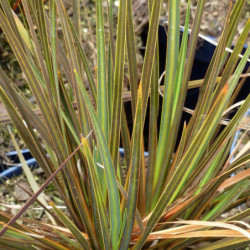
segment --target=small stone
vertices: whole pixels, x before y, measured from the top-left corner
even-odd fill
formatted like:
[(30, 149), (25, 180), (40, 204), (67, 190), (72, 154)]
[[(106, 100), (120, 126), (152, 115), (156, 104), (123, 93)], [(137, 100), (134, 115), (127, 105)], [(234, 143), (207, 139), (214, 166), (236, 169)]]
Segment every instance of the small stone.
[(43, 169), (39, 167), (39, 168), (33, 170), (33, 174), (35, 175), (39, 175), (44, 174), (44, 170)]
[(24, 181), (20, 181), (19, 180), (18, 185), (15, 185), (14, 192), (14, 196), (16, 200), (21, 201), (27, 201), (30, 197), (30, 195), (25, 192), (21, 187), (22, 187), (26, 190), (30, 192), (32, 192), (30, 187), (28, 183)]

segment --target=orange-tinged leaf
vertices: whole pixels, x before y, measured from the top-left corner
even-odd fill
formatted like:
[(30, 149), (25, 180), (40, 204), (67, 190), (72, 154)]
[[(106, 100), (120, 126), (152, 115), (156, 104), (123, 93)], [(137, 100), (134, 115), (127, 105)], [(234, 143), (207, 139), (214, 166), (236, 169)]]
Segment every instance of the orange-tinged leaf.
[[(147, 240), (150, 241), (151, 239), (151, 241), (159, 239), (171, 239), (192, 238), (205, 238), (209, 237), (214, 238), (229, 238), (234, 237), (241, 238), (245, 237), (245, 236), (238, 232), (231, 230), (210, 230), (208, 231), (202, 231), (192, 232), (180, 234), (158, 234), (150, 235)], [(250, 233), (250, 229), (246, 232)]]
[(229, 229), (237, 232), (240, 233), (246, 237), (250, 239), (250, 232), (249, 230), (245, 230), (239, 227), (228, 222), (222, 222), (204, 221), (197, 221), (191, 220), (187, 221), (181, 220), (182, 221), (171, 222), (169, 223), (178, 224), (184, 224), (193, 225), (209, 227), (216, 227)]
[(250, 177), (250, 169), (248, 169), (227, 179), (221, 184), (217, 190), (218, 191), (222, 191), (226, 188), (231, 186), (240, 181), (246, 178)]

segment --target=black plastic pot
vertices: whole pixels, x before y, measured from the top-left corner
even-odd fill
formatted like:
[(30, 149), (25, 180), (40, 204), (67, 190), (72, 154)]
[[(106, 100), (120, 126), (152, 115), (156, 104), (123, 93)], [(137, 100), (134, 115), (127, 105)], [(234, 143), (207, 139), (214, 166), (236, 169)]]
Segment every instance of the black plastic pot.
[[(217, 45), (214, 44), (214, 38), (207, 36), (205, 40), (204, 37), (199, 37), (198, 41), (190, 80), (196, 80), (204, 78)], [(163, 25), (160, 25), (158, 30), (159, 50), (159, 61), (160, 75), (164, 72), (165, 68), (166, 57), (167, 39), (166, 31)], [(196, 106), (199, 94), (199, 88), (196, 88), (188, 90), (185, 102), (185, 107), (194, 110)], [(246, 80), (235, 101), (235, 103), (243, 100), (247, 98), (250, 93), (250, 76)], [(183, 127), (184, 121), (189, 122), (191, 115), (183, 111), (176, 148), (178, 144), (181, 136), (181, 132)], [(148, 25), (146, 25), (141, 35), (143, 49), (146, 46), (148, 30)], [(147, 128), (148, 121), (148, 117), (146, 117), (144, 136), (145, 145), (145, 149), (147, 149), (148, 127)], [(131, 109), (130, 104), (126, 104), (126, 108), (128, 115)], [(248, 62), (244, 70), (244, 74), (250, 66), (250, 63)], [(183, 28), (181, 28), (180, 33), (180, 40), (181, 42), (183, 32)], [(244, 46), (242, 53), (243, 55), (247, 47), (248, 46)], [(236, 110), (230, 114), (230, 118), (234, 115), (237, 110)], [(140, 50), (143, 56), (145, 52), (145, 49)], [(162, 102), (162, 98), (160, 97), (160, 103), (159, 107), (161, 107)], [(159, 118), (161, 114), (161, 108), (159, 111)], [(128, 122), (130, 119), (128, 116), (127, 118)]]

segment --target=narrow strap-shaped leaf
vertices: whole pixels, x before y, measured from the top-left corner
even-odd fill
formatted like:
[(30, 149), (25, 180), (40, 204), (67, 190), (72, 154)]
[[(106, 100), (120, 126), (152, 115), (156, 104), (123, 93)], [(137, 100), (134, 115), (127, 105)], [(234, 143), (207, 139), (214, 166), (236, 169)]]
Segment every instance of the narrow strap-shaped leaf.
[[(151, 83), (150, 106), (150, 114), (149, 129), (148, 152), (149, 152), (148, 159), (148, 164), (146, 174), (146, 197), (151, 197), (152, 193), (153, 181), (155, 169), (155, 165), (157, 149), (158, 135), (158, 125), (157, 120), (158, 122), (159, 104), (159, 89), (158, 85), (159, 77), (159, 53), (160, 52), (156, 51), (155, 61), (154, 65), (154, 69), (151, 78)], [(146, 201), (146, 210), (148, 213), (152, 204), (151, 199), (147, 198)], [(156, 49), (158, 50), (158, 45)]]
[(234, 48), (233, 52), (230, 56), (227, 63), (224, 71), (223, 72), (222, 77), (220, 83), (216, 89), (215, 92), (214, 97), (215, 99), (217, 95), (218, 96), (219, 91), (221, 90), (226, 83), (228, 79), (228, 78), (232, 73), (236, 66), (239, 58), (238, 57), (242, 50), (246, 40), (249, 33), (250, 27), (250, 19), (249, 19), (246, 24)]
[(106, 0), (107, 4), (108, 19), (109, 29), (109, 41), (110, 55), (112, 59), (112, 68), (115, 64), (115, 50), (116, 52), (115, 39), (114, 23), (113, 16), (114, 4), (114, 0)]
[[(232, 47), (232, 42), (235, 35), (235, 33), (239, 24), (239, 22), (242, 16), (242, 12), (244, 11), (244, 6), (246, 3), (246, 1), (244, 0), (238, 0), (240, 1), (236, 1), (235, 5), (234, 5), (230, 18), (231, 19), (229, 29), (227, 40), (228, 41), (227, 46), (228, 48)], [(226, 59), (227, 59), (228, 53), (225, 53), (224, 56), (223, 61), (222, 59), (221, 67), (223, 66)]]
[(26, 29), (18, 17), (14, 12), (13, 15), (13, 16), (16, 23), (17, 29), (18, 27), (19, 34), (23, 40), (23, 41), (25, 45), (25, 48), (27, 45), (27, 49), (30, 50), (33, 55), (34, 55), (34, 45), (32, 41), (29, 33), (28, 32), (26, 20), (24, 21), (25, 23)]
[[(60, 94), (59, 81), (58, 72), (57, 57), (57, 53), (56, 34), (57, 34), (56, 27), (56, 10), (55, 1), (53, 0), (51, 1), (50, 2), (50, 29), (51, 49), (51, 54), (53, 69), (53, 73), (55, 89), (55, 97), (54, 95), (55, 100), (54, 100), (56, 104), (59, 117), (60, 121), (61, 127), (63, 130), (62, 118), (62, 114), (60, 102)], [(66, 134), (64, 133), (63, 133), (64, 135)]]
[(71, 220), (65, 215), (51, 202), (50, 201), (51, 206), (52, 206), (54, 211), (58, 216), (64, 224), (72, 233), (76, 239), (80, 244), (83, 248), (84, 249), (90, 249), (87, 239), (84, 237), (83, 233), (79, 231), (79, 230)]
[(135, 125), (133, 130), (132, 141), (132, 150), (130, 170), (129, 180), (128, 195), (127, 206), (127, 210), (126, 224), (125, 228), (120, 247), (120, 249), (127, 249), (129, 245), (131, 235), (135, 219), (135, 215), (137, 202), (138, 189), (139, 185), (138, 181), (140, 174), (139, 175), (140, 169), (141, 153), (142, 131), (142, 84), (140, 84), (138, 92), (137, 106), (136, 110), (135, 119)]
[[(111, 53), (111, 45), (109, 45), (108, 54), (108, 70), (107, 68), (108, 74), (107, 72), (108, 78), (108, 83), (107, 81), (108, 87), (108, 103), (109, 117), (109, 128), (111, 127), (111, 121), (112, 117), (111, 116), (113, 108), (113, 96), (114, 78), (114, 73), (113, 61)], [(111, 129), (109, 129), (109, 134), (109, 138), (111, 138), (110, 133), (111, 133)]]
[(70, 239), (70, 238), (66, 236), (62, 233), (59, 231), (55, 229), (54, 230), (65, 242), (69, 243), (69, 245), (73, 248), (71, 249), (77, 250), (81, 250), (81, 245), (76, 242), (72, 239)]
[(63, 107), (62, 116), (65, 121), (67, 120), (67, 124), (69, 124), (70, 121), (71, 126), (68, 126), (68, 128), (74, 133), (72, 134), (76, 134), (76, 137), (79, 139), (81, 132), (79, 123), (77, 119), (76, 114), (74, 110), (75, 107), (74, 106), (70, 99), (69, 92), (68, 94), (64, 84), (63, 85), (62, 80), (60, 80), (60, 100), (61, 104)]
[(234, 185), (232, 188), (227, 191), (226, 195), (224, 194), (223, 193), (224, 197), (218, 201), (218, 203), (201, 219), (204, 220), (213, 220), (218, 216), (224, 212), (242, 193), (249, 188), (249, 180), (242, 180)]
[[(135, 215), (138, 225), (140, 229), (140, 231), (142, 234), (144, 230), (144, 226), (143, 223), (142, 218), (138, 210), (139, 209), (136, 209), (136, 213)], [(121, 184), (119, 183), (121, 182), (117, 181), (117, 184), (120, 191), (123, 196), (124, 196), (125, 200), (128, 200), (128, 194)], [(125, 210), (124, 212), (124, 217), (122, 218), (125, 218), (127, 216)], [(123, 232), (123, 230), (120, 231)], [(126, 220), (125, 221), (126, 223)]]
[(118, 18), (117, 37), (116, 47), (115, 64), (114, 78), (113, 97), (113, 108), (111, 120), (111, 135), (110, 150), (115, 168), (118, 163), (118, 152), (120, 137), (121, 118), (122, 102), (122, 98), (123, 80), (124, 74), (125, 52), (125, 45), (126, 23), (126, 4), (127, 0), (123, 0), (125, 1), (120, 1), (119, 8)]
[(188, 143), (191, 143), (192, 138), (195, 138), (191, 135), (196, 134), (196, 133), (201, 126), (208, 111), (211, 107), (210, 105), (213, 103), (211, 97), (214, 90), (215, 82), (216, 84), (216, 79), (219, 73), (220, 65), (223, 55), (224, 55), (227, 42), (226, 40), (228, 32), (230, 11), (232, 6), (230, 5), (231, 6), (226, 19), (226, 23), (221, 37), (218, 45), (216, 48), (210, 63), (206, 74), (204, 80), (202, 87), (201, 87), (195, 112), (191, 119), (190, 123), (189, 124), (187, 133), (190, 138)]
[[(115, 82), (117, 78), (115, 79), (117, 70), (120, 70), (121, 73), (125, 70), (121, 67), (124, 67), (124, 61), (122, 61), (120, 65), (116, 67), (116, 63), (115, 61), (118, 54), (115, 56), (116, 47), (114, 41), (114, 33), (113, 28), (114, 30), (113, 15), (113, 8), (114, 0), (110, 0), (108, 5), (109, 23), (109, 32), (110, 32), (109, 36), (110, 42), (109, 46), (110, 52), (109, 50), (110, 55), (109, 66), (109, 84), (108, 82), (110, 101), (109, 99), (110, 113), (110, 122), (111, 126), (110, 133), (112, 139), (113, 134), (112, 125), (114, 105), (114, 96)], [(125, 158), (127, 166), (129, 166), (130, 156), (130, 135), (126, 116), (125, 111), (123, 104), (121, 104), (121, 133), (123, 148), (124, 148)], [(123, 26), (124, 30), (124, 24), (126, 27), (126, 34), (128, 22), (123, 20), (124, 16), (120, 17), (121, 23), (119, 27)], [(119, 35), (120, 43), (122, 44), (126, 42), (126, 39), (122, 36)], [(121, 8), (128, 7), (129, 0), (125, 0)], [(122, 86), (123, 78), (123, 72), (118, 78)], [(122, 54), (121, 57), (125, 57), (124, 56), (125, 51), (121, 50), (120, 53)], [(124, 10), (120, 9), (124, 15)], [(117, 171), (122, 172), (122, 170), (120, 169)], [(122, 45), (122, 49), (126, 49)], [(126, 16), (126, 21), (129, 17)], [(118, 44), (118, 38), (117, 40), (117, 46)], [(115, 67), (112, 66), (115, 64)], [(122, 179), (122, 174), (121, 177)]]
[[(177, 72), (178, 72), (175, 76), (174, 88), (173, 93), (173, 99), (171, 115), (168, 117), (171, 119), (170, 132), (167, 141), (168, 141), (166, 150), (165, 155), (163, 166), (161, 166), (161, 175), (154, 175), (159, 177), (155, 187), (155, 181), (153, 186), (154, 190), (153, 196), (155, 201), (159, 196), (163, 186), (164, 180), (169, 173), (168, 173), (172, 156), (175, 148), (176, 139), (178, 135), (179, 127), (179, 123), (180, 115), (175, 114), (181, 114), (181, 108), (182, 110), (181, 101), (181, 97), (183, 89), (183, 79), (186, 57), (188, 41), (188, 29), (190, 10), (190, 3), (189, 1), (186, 14), (185, 27), (183, 34), (181, 45), (180, 52), (178, 59)], [(151, 204), (152, 209), (155, 204), (153, 201)], [(168, 90), (168, 85), (165, 85)], [(157, 167), (157, 162), (156, 165)], [(159, 167), (158, 170), (159, 172)]]
[(227, 239), (223, 239), (223, 241), (219, 240), (211, 243), (206, 246), (202, 247), (201, 250), (208, 250), (212, 249), (217, 250), (226, 250), (230, 248), (233, 249), (243, 249), (248, 247), (250, 243), (250, 240), (245, 238), (225, 238)]
[(84, 137), (81, 139), (83, 146), (85, 155), (87, 159), (88, 163), (88, 167), (92, 185), (93, 183), (93, 190), (95, 199), (96, 207), (101, 225), (101, 230), (103, 235), (104, 245), (106, 249), (111, 249), (110, 229), (106, 210), (105, 205), (104, 199), (99, 180), (97, 170), (94, 161), (93, 157), (88, 144)]
[(37, 23), (41, 41), (41, 43), (43, 51), (46, 64), (47, 71), (49, 76), (49, 81), (45, 82), (49, 99), (50, 105), (51, 105), (54, 116), (57, 116), (56, 111), (54, 105), (53, 105), (56, 100), (55, 80), (54, 76), (53, 75), (53, 70), (51, 57), (49, 45), (48, 41), (49, 41), (46, 28), (46, 24), (44, 14), (43, 2), (40, 0), (36, 1), (35, 0), (36, 9), (37, 13), (38, 23)]
[(131, 97), (132, 108), (133, 118), (134, 118), (136, 106), (137, 91), (138, 81), (137, 63), (136, 58), (136, 49), (135, 45), (134, 28), (133, 23), (132, 6), (132, 2), (131, 0), (127, 0), (127, 14), (126, 23), (127, 21), (126, 28), (126, 38), (127, 52), (128, 60), (129, 76), (130, 82), (129, 80), (130, 85)]
[(13, 15), (12, 10), (10, 6), (10, 2), (6, 0), (7, 1), (1, 1), (1, 5), (4, 11), (6, 16), (9, 21), (12, 28), (14, 32), (18, 37), (21, 42), (21, 37), (18, 31), (18, 29), (15, 21)]
[(78, 36), (77, 35), (76, 31), (74, 29), (73, 25), (68, 16), (68, 22), (70, 26), (72, 33), (76, 42), (77, 47), (81, 57), (81, 59), (83, 63), (84, 67), (89, 83), (93, 98), (95, 103), (96, 103), (96, 87), (95, 85), (93, 76), (88, 63), (87, 58), (82, 47)]
[(171, 176), (172, 175), (174, 170), (176, 166), (177, 165), (179, 164), (183, 154), (184, 148), (184, 142), (186, 138), (186, 132), (187, 126), (185, 121), (183, 127), (182, 132), (181, 139), (177, 150), (175, 154), (175, 156), (171, 165), (171, 166), (168, 176)]
[(138, 209), (143, 217), (146, 216), (146, 198), (147, 200), (145, 189), (146, 191), (146, 169), (147, 171), (145, 160), (145, 151), (144, 142), (144, 138), (142, 137), (141, 145), (140, 170), (139, 186), (138, 203)]
[(244, 54), (243, 58), (240, 61), (240, 62), (237, 67), (234, 73), (230, 79), (229, 82), (229, 89), (227, 97), (227, 100), (228, 102), (235, 88), (242, 73), (244, 69), (248, 59), (250, 55), (250, 47), (248, 47)]
[(74, 27), (79, 38), (80, 36), (81, 38), (80, 33), (80, 23), (81, 19), (80, 14), (80, 0), (73, 0), (73, 19)]
[(88, 111), (99, 146), (105, 170), (106, 179), (107, 179), (109, 199), (109, 203), (111, 223), (110, 222), (111, 228), (111, 233), (112, 245), (115, 250), (119, 239), (119, 236), (121, 225), (120, 205), (120, 201), (117, 184), (116, 183), (115, 173), (110, 153), (108, 149), (107, 141), (104, 136), (95, 111), (93, 107), (90, 99), (86, 90), (85, 89), (77, 72), (75, 71), (77, 81), (78, 81), (85, 103), (87, 107)]
[[(126, 162), (126, 165), (129, 166), (130, 162), (131, 155), (131, 151), (130, 134), (128, 126), (127, 119), (124, 106), (122, 103), (122, 107), (121, 122), (122, 120), (121, 126), (121, 130), (122, 146), (124, 149), (124, 154)], [(120, 170), (121, 172), (121, 169)]]
[(142, 86), (142, 102), (143, 108), (142, 106), (143, 117), (142, 122), (143, 120), (143, 126), (145, 120), (147, 105), (149, 93), (149, 89), (151, 77), (153, 70), (153, 62), (152, 58), (154, 58), (156, 48), (157, 40), (158, 29), (160, 13), (161, 6), (162, 0), (157, 0), (159, 1), (153, 1), (152, 11), (150, 19), (148, 35), (144, 60), (141, 79)]
[[(94, 193), (95, 191), (93, 183), (88, 170), (87, 168), (87, 173), (89, 177), (88, 184), (89, 182), (89, 187), (91, 198), (90, 202), (92, 210), (93, 216), (93, 221), (97, 237), (97, 239), (95, 240), (99, 241), (100, 247), (102, 249), (104, 249), (104, 243), (105, 245), (104, 239), (102, 226), (101, 221), (100, 213), (98, 209), (98, 205), (96, 201)], [(96, 156), (93, 157), (94, 159), (96, 165)]]
[(177, 106), (179, 98), (180, 93), (182, 88), (182, 83), (184, 72), (186, 56), (187, 51), (188, 39), (188, 28), (190, 12), (190, 0), (188, 3), (186, 14), (185, 25), (182, 38), (180, 52), (178, 59), (178, 66), (177, 70), (178, 74), (176, 74), (174, 88), (173, 98), (172, 117), (172, 121), (173, 121), (177, 110)]
[(108, 104), (107, 94), (108, 92), (106, 80), (106, 66), (105, 43), (104, 26), (103, 7), (103, 1), (99, 0), (97, 0), (96, 3), (96, 7), (97, 23), (96, 27), (97, 47), (97, 115), (101, 125), (103, 132), (105, 136), (106, 140), (108, 140), (108, 127), (109, 123)]
[(243, 220), (245, 218), (249, 217), (250, 213), (250, 208), (247, 208), (247, 209), (241, 212), (230, 217), (228, 220), (229, 221)]
[[(45, 82), (49, 82), (49, 78), (48, 73), (46, 68), (44, 59), (42, 55), (42, 52), (40, 44), (38, 41), (38, 38), (34, 27), (35, 25), (32, 20), (28, 5), (27, 0), (23, 0), (22, 3), (26, 14), (27, 24), (28, 22), (31, 37), (34, 44), (34, 50), (36, 54), (35, 59), (37, 59), (39, 66), (40, 66), (42, 75)], [(32, 49), (31, 52), (33, 52), (34, 53)]]
[[(150, 112), (149, 129), (148, 150), (149, 154), (148, 155), (148, 164), (146, 173), (146, 177), (145, 196), (147, 197), (151, 197), (152, 193), (153, 180), (154, 176), (155, 168), (155, 164), (157, 148), (158, 134), (158, 125), (159, 101), (159, 41), (157, 41), (156, 51), (154, 59), (153, 70), (151, 77), (151, 81), (150, 86), (151, 86), (150, 93)], [(152, 204), (151, 199), (147, 198), (146, 201), (146, 213), (149, 213), (150, 208)], [(150, 14), (152, 10), (153, 0), (149, 0), (148, 3), (148, 8)]]
[[(229, 146), (225, 143), (226, 144), (222, 145), (221, 146), (213, 157), (214, 158), (210, 158), (209, 165), (206, 172), (204, 176), (201, 180), (199, 184), (200, 189), (198, 189), (197, 189), (196, 193), (200, 192), (200, 190), (205, 184), (215, 177), (218, 172), (221, 168), (221, 166), (224, 162), (223, 155), (224, 157), (225, 150), (227, 155), (228, 154), (228, 150), (226, 150)], [(199, 173), (199, 172), (201, 171), (195, 171)], [(228, 145), (231, 146), (231, 144)], [(218, 163), (222, 162), (221, 163), (221, 164)], [(203, 170), (205, 168), (204, 166)]]
[[(186, 61), (184, 77), (183, 82), (183, 89), (185, 90), (191, 75), (193, 63), (195, 55), (197, 42), (199, 37), (198, 36), (199, 31), (204, 8), (205, 4), (205, 0), (200, 0), (197, 5), (195, 18), (194, 19), (192, 27), (192, 31), (189, 40), (187, 52), (187, 61)], [(184, 101), (185, 95), (186, 97), (186, 91), (182, 91), (184, 92), (182, 98), (182, 107), (184, 104), (185, 99)]]
[(167, 149), (168, 144), (166, 142), (169, 135), (172, 122), (172, 116), (173, 96), (175, 84), (176, 72), (178, 64), (179, 46), (179, 25), (180, 21), (179, 10), (179, 0), (169, 0), (169, 9), (168, 38), (167, 49), (166, 70), (166, 74), (164, 84), (166, 86), (163, 99), (161, 121), (159, 135), (159, 141), (158, 143), (156, 160), (154, 176), (153, 185), (153, 189), (155, 189), (159, 178), (160, 174), (165, 175), (166, 168), (165, 157)]
[(79, 65), (78, 58), (73, 41), (73, 37), (68, 20), (67, 14), (63, 4), (61, 0), (55, 0), (57, 4), (58, 11), (60, 16), (60, 19), (62, 23), (64, 35), (65, 43), (69, 57), (69, 61), (71, 81), (72, 82), (76, 98), (78, 108), (79, 112), (79, 122), (81, 126), (81, 130), (82, 134), (86, 136), (89, 132), (90, 131), (89, 126), (89, 122), (87, 118), (86, 120), (87, 114), (86, 107), (85, 107), (82, 95), (76, 80), (73, 72), (75, 68), (78, 72), (80, 70)]

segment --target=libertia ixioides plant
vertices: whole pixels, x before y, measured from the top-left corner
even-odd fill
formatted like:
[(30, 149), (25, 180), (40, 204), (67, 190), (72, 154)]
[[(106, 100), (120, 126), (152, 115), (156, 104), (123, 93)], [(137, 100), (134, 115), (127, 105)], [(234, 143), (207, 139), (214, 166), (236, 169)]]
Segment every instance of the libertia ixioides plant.
[[(188, 37), (190, 1), (187, 8), (184, 32), (180, 47), (180, 1), (168, 0), (168, 41), (164, 85), (159, 92), (159, 69), (158, 30), (162, 0), (148, 0), (149, 18), (149, 31), (141, 77), (138, 77), (132, 0), (119, 0), (118, 21), (114, 26), (114, 0), (107, 1), (106, 13), (101, 0), (95, 0), (96, 15), (94, 63), (88, 58), (82, 37), (81, 18), (81, 0), (73, 0), (73, 16), (69, 17), (61, 0), (49, 0), (46, 11), (42, 0), (32, 1), (22, 0), (23, 22), (13, 13), (7, 0), (1, 0), (0, 25), (25, 76), (30, 89), (36, 101), (35, 109), (1, 68), (0, 71), (0, 95), (10, 117), (0, 116), (2, 122), (12, 122), (30, 151), (48, 178), (41, 188), (15, 216), (0, 212), (1, 223), (0, 246), (7, 249), (23, 249), (28, 246), (43, 249), (119, 249), (150, 247), (154, 242), (154, 248), (177, 249), (203, 243), (201, 247), (209, 249), (234, 248), (248, 245), (250, 240), (249, 226), (237, 222), (249, 217), (250, 209), (235, 214), (222, 222), (217, 219), (225, 212), (247, 201), (249, 194), (249, 170), (243, 168), (250, 160), (250, 154), (242, 154), (229, 164), (229, 151), (236, 131), (240, 128), (246, 129), (247, 120), (242, 118), (250, 106), (249, 95), (232, 119), (228, 121), (224, 113), (231, 103), (241, 77), (250, 54), (249, 47), (243, 57), (239, 57), (250, 30), (250, 20), (246, 24), (231, 54), (227, 50), (231, 45), (245, 2), (241, 0), (230, 6), (224, 29), (206, 75), (201, 81), (191, 82), (190, 78), (205, 1), (198, 0), (191, 33)], [(27, 224), (21, 215), (52, 180), (67, 208), (70, 219), (52, 203), (53, 214), (59, 226), (44, 224), (37, 221)], [(200, 88), (198, 103), (189, 123), (183, 127), (180, 143), (176, 143), (187, 90), (198, 84)], [(130, 135), (124, 107), (125, 100), (131, 102), (133, 122), (133, 131)], [(123, 91), (125, 65), (128, 65), (129, 92)], [(143, 138), (146, 112), (149, 112), (149, 138)], [(148, 139), (148, 156), (145, 162), (144, 141)], [(163, 94), (161, 113), (159, 115), (159, 101), (161, 90)], [(120, 143), (124, 149), (125, 156), (123, 161), (119, 152)], [(159, 128), (156, 121), (160, 116)], [(22, 225), (16, 221), (24, 220)]]

